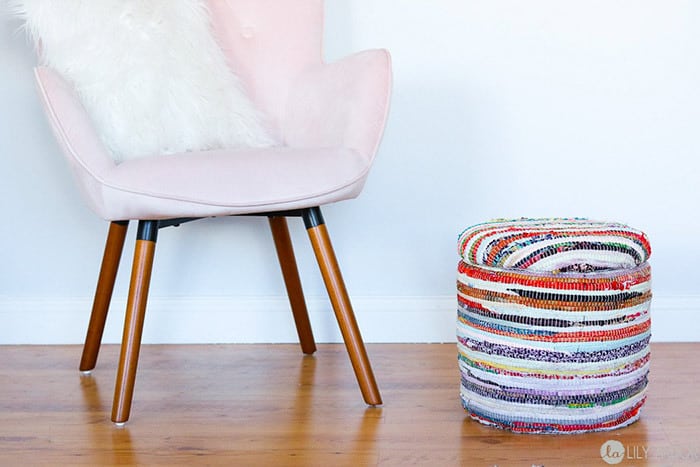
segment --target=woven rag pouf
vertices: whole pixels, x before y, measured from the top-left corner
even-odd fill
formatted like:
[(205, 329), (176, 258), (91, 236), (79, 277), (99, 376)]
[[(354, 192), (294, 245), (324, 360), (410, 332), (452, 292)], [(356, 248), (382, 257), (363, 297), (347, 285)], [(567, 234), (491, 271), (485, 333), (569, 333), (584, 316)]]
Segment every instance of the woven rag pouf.
[(472, 418), (486, 424), (522, 433), (574, 433), (609, 430), (627, 425), (638, 419), (645, 399), (649, 366), (651, 271), (646, 261), (650, 254), (650, 244), (643, 233), (622, 224), (598, 222), (581, 219), (521, 219), (488, 222), (468, 228), (459, 236), (458, 295), (458, 316), (457, 331), (462, 405)]

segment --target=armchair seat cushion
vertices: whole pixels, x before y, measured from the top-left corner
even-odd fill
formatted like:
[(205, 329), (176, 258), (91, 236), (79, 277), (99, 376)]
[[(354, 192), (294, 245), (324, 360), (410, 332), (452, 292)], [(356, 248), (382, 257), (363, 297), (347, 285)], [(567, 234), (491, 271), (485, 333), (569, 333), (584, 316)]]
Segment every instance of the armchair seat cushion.
[(227, 215), (294, 209), (355, 197), (359, 194), (371, 163), (355, 151), (344, 148), (299, 148), (277, 147), (268, 149), (220, 150), (182, 153), (158, 157), (129, 160), (104, 172), (100, 181), (101, 194), (93, 199), (105, 201), (96, 207), (102, 216), (110, 220), (125, 219), (149, 219)]

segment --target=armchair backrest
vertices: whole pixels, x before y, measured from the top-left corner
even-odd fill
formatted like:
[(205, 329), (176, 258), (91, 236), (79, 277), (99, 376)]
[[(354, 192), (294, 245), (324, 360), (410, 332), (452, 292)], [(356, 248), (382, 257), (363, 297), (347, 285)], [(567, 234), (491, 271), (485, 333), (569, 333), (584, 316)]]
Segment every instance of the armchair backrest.
[(277, 128), (284, 114), (291, 82), (305, 67), (322, 63), (323, 11), (323, 0), (208, 0), (214, 31), (229, 61), (229, 65), (242, 80), (252, 98)]

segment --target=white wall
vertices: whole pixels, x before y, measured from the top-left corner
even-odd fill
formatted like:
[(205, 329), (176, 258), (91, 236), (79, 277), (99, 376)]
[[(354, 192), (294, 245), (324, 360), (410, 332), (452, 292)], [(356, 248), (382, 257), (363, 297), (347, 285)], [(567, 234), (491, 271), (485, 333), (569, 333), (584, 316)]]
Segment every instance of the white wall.
[[(392, 53), (395, 71), (392, 110), (377, 163), (361, 198), (327, 208), (324, 212), (366, 339), (372, 341), (451, 341), (454, 334), (454, 291), (457, 235), (465, 226), (494, 217), (547, 216), (579, 216), (624, 221), (647, 232), (652, 242), (654, 277), (654, 335), (656, 340), (700, 340), (700, 301), (698, 188), (700, 142), (696, 128), (700, 119), (700, 3), (680, 0), (492, 1), (328, 0), (325, 55), (331, 60), (364, 48), (387, 47)], [(33, 52), (4, 11), (0, 17), (0, 246), (0, 343), (46, 343), (81, 341), (107, 226), (83, 207), (40, 111), (32, 83)], [(294, 336), (266, 221), (246, 218), (196, 223), (160, 233), (145, 340), (151, 342), (212, 342), (291, 341)], [(301, 270), (319, 340), (339, 339), (302, 225), (291, 222)], [(124, 300), (116, 300), (105, 340), (117, 342)], [(115, 295), (124, 297), (127, 287), (127, 253)]]

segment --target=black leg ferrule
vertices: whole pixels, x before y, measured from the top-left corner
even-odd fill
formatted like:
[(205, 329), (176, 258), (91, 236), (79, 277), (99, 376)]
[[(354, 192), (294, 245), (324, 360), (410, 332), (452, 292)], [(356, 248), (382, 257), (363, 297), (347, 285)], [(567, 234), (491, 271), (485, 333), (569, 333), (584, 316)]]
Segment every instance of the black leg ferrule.
[(307, 230), (324, 224), (325, 223), (320, 209), (319, 207), (311, 207), (303, 210), (302, 215), (305, 226)]
[(140, 220), (138, 224), (137, 236), (137, 240), (143, 240), (155, 242), (157, 241), (157, 238), (159, 226), (159, 221), (147, 220)]

